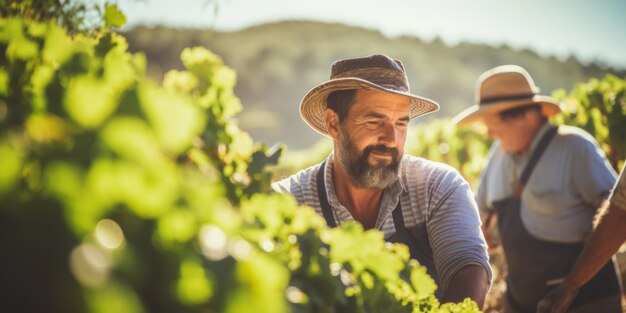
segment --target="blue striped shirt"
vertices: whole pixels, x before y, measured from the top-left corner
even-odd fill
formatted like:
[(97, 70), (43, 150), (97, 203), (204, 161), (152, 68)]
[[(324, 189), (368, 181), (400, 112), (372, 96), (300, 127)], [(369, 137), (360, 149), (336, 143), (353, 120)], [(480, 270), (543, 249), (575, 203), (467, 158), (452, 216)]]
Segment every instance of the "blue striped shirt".
[[(469, 265), (478, 265), (484, 267), (491, 282), (492, 274), (488, 258), (487, 247), (480, 228), (479, 213), (472, 193), (468, 184), (456, 170), (447, 165), (412, 156), (405, 155), (402, 160), (398, 179), (385, 189), (382, 199), (375, 227), (384, 233), (386, 239), (396, 232), (391, 212), (400, 200), (406, 229), (412, 233), (427, 233), (427, 238), (417, 238), (431, 247), (435, 267), (442, 289), (446, 290), (451, 280), (458, 271)], [(317, 192), (317, 173), (320, 163), (272, 184), (275, 191), (291, 193), (299, 203), (307, 205), (315, 209), (322, 216), (321, 207)], [(333, 153), (328, 158), (324, 177), (327, 195), (337, 225), (354, 220), (347, 208), (340, 203), (333, 186), (332, 172), (333, 164)]]

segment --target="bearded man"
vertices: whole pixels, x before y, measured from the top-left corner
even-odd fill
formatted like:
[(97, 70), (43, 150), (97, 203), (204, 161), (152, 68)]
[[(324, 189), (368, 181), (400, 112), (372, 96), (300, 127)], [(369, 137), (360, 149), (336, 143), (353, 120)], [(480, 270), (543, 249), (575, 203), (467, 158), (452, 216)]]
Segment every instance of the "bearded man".
[(438, 110), (439, 106), (436, 102), (410, 93), (406, 72), (401, 62), (384, 55), (370, 56), (336, 61), (332, 64), (330, 80), (320, 84), (307, 93), (300, 105), (301, 116), (308, 125), (321, 134), (333, 138), (333, 152), (324, 161), (273, 184), (274, 190), (292, 193), (299, 203), (312, 207), (323, 216), (330, 228), (351, 221), (360, 222), (365, 229), (377, 229), (383, 232), (387, 241), (403, 243), (408, 246), (412, 257), (425, 266), (439, 287), (436, 296), (443, 302), (460, 302), (467, 296), (482, 306), (491, 281), (492, 275), (478, 211), (469, 185), (456, 170), (446, 165), (403, 154), (409, 121), (413, 118)]

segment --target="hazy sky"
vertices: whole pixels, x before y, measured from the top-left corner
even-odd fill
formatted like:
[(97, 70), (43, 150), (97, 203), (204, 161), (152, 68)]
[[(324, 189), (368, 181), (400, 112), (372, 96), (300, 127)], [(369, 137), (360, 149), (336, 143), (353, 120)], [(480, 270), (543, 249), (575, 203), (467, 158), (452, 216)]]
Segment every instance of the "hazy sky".
[[(129, 26), (144, 24), (153, 25), (157, 24), (186, 27), (214, 27), (219, 30), (235, 30), (261, 23), (290, 19), (302, 19), (344, 23), (379, 30), (388, 36), (411, 35), (428, 40), (439, 37), (448, 44), (455, 44), (461, 41), (491, 44), (506, 44), (515, 48), (529, 48), (545, 55), (553, 55), (563, 58), (573, 54), (583, 61), (597, 60), (606, 64), (626, 68), (626, 0), (587, 1), (581, 0), (529, 0), (523, 1), (491, 0), (267, 0), (117, 0), (118, 5), (128, 18)], [(219, 9), (215, 13), (215, 3)]]

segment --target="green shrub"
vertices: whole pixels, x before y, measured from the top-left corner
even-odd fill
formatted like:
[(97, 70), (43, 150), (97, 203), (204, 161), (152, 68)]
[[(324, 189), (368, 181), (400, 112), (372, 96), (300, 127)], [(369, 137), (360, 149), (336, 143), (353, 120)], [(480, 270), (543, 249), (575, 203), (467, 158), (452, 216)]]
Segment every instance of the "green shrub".
[[(270, 172), (265, 167), (276, 164), (282, 150), (270, 151), (239, 129), (234, 119), (241, 106), (233, 91), (237, 75), (219, 57), (202, 48), (184, 49), (181, 58), (187, 70), (168, 72), (160, 85), (146, 78), (144, 55), (128, 53), (124, 37), (105, 31), (92, 36), (78, 33), (72, 38), (52, 21), (44, 23), (18, 18), (0, 19), (0, 120), (0, 269), (1, 311), (94, 312), (478, 312), (476, 304), (468, 300), (460, 304), (439, 305), (433, 294), (435, 286), (423, 267), (410, 260), (406, 246), (385, 244), (382, 234), (350, 223), (330, 231), (312, 209), (299, 207), (291, 196), (269, 193)], [(107, 7), (106, 25), (119, 26), (123, 21), (115, 7)]]

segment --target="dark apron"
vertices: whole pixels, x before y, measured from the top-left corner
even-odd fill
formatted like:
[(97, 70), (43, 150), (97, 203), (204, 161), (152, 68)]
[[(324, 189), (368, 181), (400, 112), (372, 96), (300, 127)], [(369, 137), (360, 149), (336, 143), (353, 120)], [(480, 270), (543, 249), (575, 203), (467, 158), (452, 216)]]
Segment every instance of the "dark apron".
[[(523, 172), (515, 189), (515, 195), (494, 203), (501, 242), (507, 262), (508, 268), (506, 301), (507, 305), (507, 311), (518, 312), (536, 312), (536, 305), (550, 290), (558, 286), (558, 282), (548, 285), (548, 281), (564, 278), (570, 272), (583, 248), (583, 243), (570, 244), (550, 242), (533, 237), (527, 230), (523, 224), (520, 213), (521, 203), (520, 199), (523, 188), (545, 148), (558, 129), (554, 128), (548, 131), (541, 140)], [(609, 261), (594, 278), (582, 287), (572, 304), (571, 308), (586, 304), (610, 295), (618, 294), (620, 290), (618, 279), (613, 263)]]
[[(415, 238), (416, 235), (428, 236), (424, 228), (421, 232), (418, 228), (415, 235), (406, 228), (404, 222), (400, 199), (392, 213), (393, 220), (396, 231), (394, 234), (385, 239), (388, 242), (405, 244), (409, 249), (411, 258), (417, 260), (421, 265), (426, 267), (428, 273), (439, 287), (439, 278), (435, 269), (434, 260), (432, 256), (432, 248), (427, 244), (428, 240), (422, 241)], [(337, 226), (334, 217), (333, 212), (327, 197), (324, 181), (324, 176), (326, 161), (324, 161), (319, 168), (317, 175), (317, 190), (323, 216), (329, 227), (333, 228)], [(443, 289), (438, 288), (434, 294), (440, 301), (443, 294)]]

